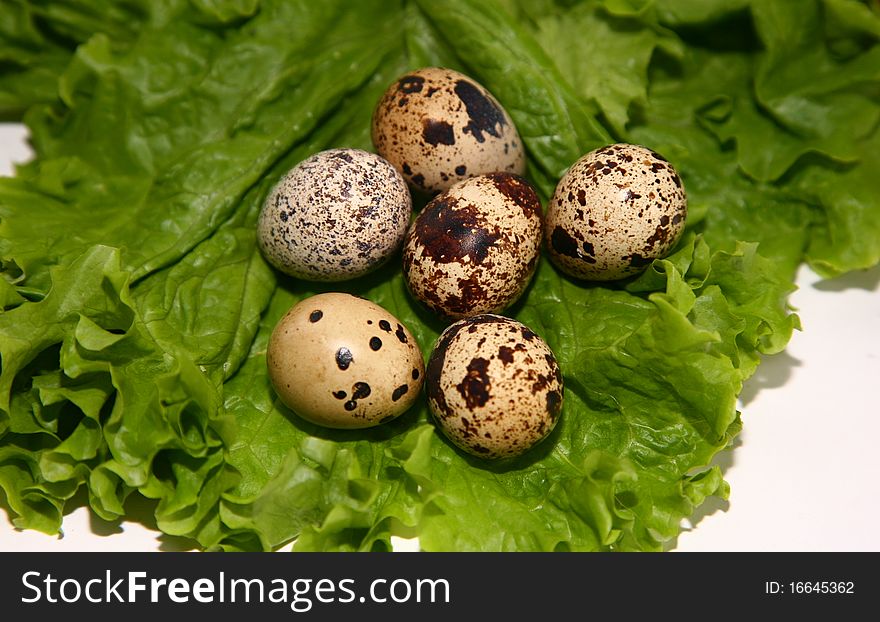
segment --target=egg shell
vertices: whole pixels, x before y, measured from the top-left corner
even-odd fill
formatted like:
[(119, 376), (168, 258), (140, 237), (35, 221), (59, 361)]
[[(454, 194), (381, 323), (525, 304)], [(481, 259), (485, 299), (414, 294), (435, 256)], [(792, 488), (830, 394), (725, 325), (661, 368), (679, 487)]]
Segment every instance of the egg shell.
[(367, 428), (392, 420), (407, 411), (417, 399), (424, 379), (424, 363), (417, 342), (407, 328), (392, 314), (370, 301), (344, 293), (324, 293), (307, 298), (293, 306), (277, 324), (270, 338), (267, 350), (267, 363), (272, 384), (281, 401), (296, 414), (312, 423), (332, 428)]
[(372, 121), (372, 139), (377, 152), (394, 165), (414, 189), (430, 193), (443, 191), (462, 179), (491, 172), (504, 171), (522, 175), (525, 170), (525, 155), (523, 145), (513, 122), (501, 105), (483, 86), (467, 76), (446, 68), (428, 67), (404, 75), (388, 88), (375, 109)]
[(430, 409), (439, 428), (454, 444), (466, 452), (487, 459), (508, 458), (522, 454), (550, 434), (560, 417), (563, 398), (563, 378), (554, 355), (546, 342), (520, 322), (497, 315), (485, 314), (454, 323), (443, 332), (434, 347), (427, 366), (425, 384)]
[(403, 260), (404, 275), (410, 292), (430, 309), (444, 318), (456, 319), (487, 312), (499, 312), (515, 302), (525, 290), (535, 271), (540, 253), (542, 234), (542, 209), (535, 190), (521, 177), (508, 173), (492, 173), (460, 182), (435, 198), (421, 211), (409, 229), (404, 243)]
[(400, 247), (412, 214), (412, 201), (406, 184), (396, 169), (378, 155), (355, 149), (333, 149), (315, 154), (297, 165), (281, 179), (268, 196), (261, 211), (258, 226), (259, 245), (266, 259), (280, 271), (301, 279), (316, 281), (339, 281), (361, 276), (379, 267)]
[(683, 231), (687, 214), (687, 200), (683, 183), (672, 165), (657, 153), (643, 146), (624, 144), (616, 144), (590, 152), (578, 160), (561, 179), (547, 208), (544, 233), (549, 257), (562, 270), (575, 278), (604, 281), (620, 279), (640, 273), (655, 259), (665, 257), (678, 241)]

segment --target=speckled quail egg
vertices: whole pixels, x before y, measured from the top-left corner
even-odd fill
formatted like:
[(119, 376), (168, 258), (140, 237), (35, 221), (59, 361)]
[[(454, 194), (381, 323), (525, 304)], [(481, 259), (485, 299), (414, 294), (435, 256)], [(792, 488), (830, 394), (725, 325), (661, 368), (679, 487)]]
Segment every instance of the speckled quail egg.
[(425, 384), (430, 409), (439, 428), (453, 443), (466, 452), (487, 459), (505, 458), (520, 455), (550, 434), (559, 419), (563, 398), (563, 378), (554, 355), (544, 340), (520, 322), (497, 315), (483, 314), (455, 322), (443, 332), (433, 348), (426, 370)]
[(282, 272), (303, 279), (315, 281), (340, 281), (364, 275), (382, 265), (400, 246), (411, 216), (412, 202), (407, 185), (395, 168), (378, 155), (355, 149), (333, 149), (317, 153), (301, 162), (285, 175), (269, 194), (263, 206), (258, 222), (258, 239), (260, 248), (269, 262)]
[(511, 118), (495, 98), (483, 87), (471, 78), (450, 69), (429, 67), (404, 75), (388, 88), (374, 112), (372, 122), (372, 139), (377, 152), (394, 165), (413, 188), (430, 193), (441, 192), (464, 178), (491, 172), (502, 171), (523, 174), (525, 170), (524, 148)]
[(486, 312), (498, 312), (509, 306), (523, 293), (535, 271), (540, 252), (542, 236), (542, 209), (535, 190), (521, 177), (508, 173), (492, 173), (462, 181), (433, 199), (419, 214), (409, 229), (404, 243), (403, 260), (404, 275), (410, 292), (430, 309), (446, 319), (455, 319)]
[(307, 298), (293, 306), (274, 328), (267, 349), (267, 364), (272, 385), (282, 402), (300, 417), (318, 425), (334, 428), (362, 428), (374, 426), (396, 418), (412, 406), (419, 394), (424, 377), (424, 363), (417, 343), (407, 328), (390, 313), (372, 302), (344, 293), (324, 293)]
[(545, 239), (550, 259), (563, 271), (576, 278), (604, 281), (619, 279), (640, 273), (655, 259), (664, 257), (676, 244), (684, 228), (687, 212), (686, 194), (681, 179), (671, 164), (658, 154), (642, 146), (627, 144), (615, 144), (591, 152), (579, 159), (561, 179), (548, 206), (545, 222)]

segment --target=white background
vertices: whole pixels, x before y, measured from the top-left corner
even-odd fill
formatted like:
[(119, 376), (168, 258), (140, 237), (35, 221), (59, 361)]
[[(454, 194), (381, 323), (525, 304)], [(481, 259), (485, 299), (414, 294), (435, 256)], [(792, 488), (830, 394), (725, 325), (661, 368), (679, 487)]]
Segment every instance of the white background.
[[(732, 489), (728, 502), (711, 498), (686, 525), (673, 550), (681, 551), (880, 551), (880, 409), (875, 389), (880, 389), (880, 267), (828, 281), (822, 281), (805, 266), (798, 273), (799, 290), (792, 295), (791, 302), (798, 310), (804, 330), (795, 334), (786, 352), (765, 359), (740, 396), (744, 429), (732, 451), (721, 452), (717, 458)], [(126, 508), (128, 520), (109, 524), (90, 513), (79, 496), (64, 519), (63, 536), (49, 536), (31, 531), (17, 531), (12, 525), (10, 512), (0, 491), (0, 551), (139, 551), (188, 549), (189, 542), (160, 534), (152, 517), (153, 504), (134, 495)], [(0, 175), (11, 175), (14, 162), (23, 162), (31, 155), (22, 126), (0, 123)], [(415, 550), (415, 542), (394, 540), (401, 550)]]

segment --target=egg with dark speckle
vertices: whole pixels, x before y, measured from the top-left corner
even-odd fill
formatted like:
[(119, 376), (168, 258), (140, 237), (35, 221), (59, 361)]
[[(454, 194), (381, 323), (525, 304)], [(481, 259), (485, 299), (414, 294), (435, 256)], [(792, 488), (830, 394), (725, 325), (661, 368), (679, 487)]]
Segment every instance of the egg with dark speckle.
[(687, 201), (684, 186), (672, 164), (655, 152), (643, 146), (627, 144), (615, 144), (591, 152), (579, 159), (562, 177), (548, 206), (544, 233), (549, 257), (564, 272), (575, 278), (602, 281), (616, 280), (638, 274), (655, 260), (666, 256), (681, 237), (687, 216)]
[(370, 301), (345, 293), (324, 293), (307, 298), (296, 304), (284, 315), (274, 328), (267, 347), (267, 364), (271, 383), (281, 401), (297, 415), (313, 423), (330, 428), (367, 428), (392, 420), (407, 411), (418, 398), (424, 378), (424, 364), (418, 344), (408, 329), (392, 314)]
[(410, 292), (429, 309), (446, 319), (455, 319), (488, 312), (499, 312), (513, 304), (524, 292), (534, 274), (540, 253), (542, 234), (542, 209), (537, 194), (530, 184), (519, 176), (508, 173), (492, 173), (462, 181), (433, 199), (419, 214), (409, 229), (404, 243), (403, 256), (404, 275)]
[(372, 139), (377, 152), (394, 165), (414, 189), (429, 193), (437, 193), (466, 178), (486, 173), (501, 171), (523, 174), (525, 170), (525, 155), (522, 142), (511, 118), (498, 101), (481, 85), (467, 76), (446, 68), (428, 67), (406, 74), (389, 87), (375, 109), (372, 121)]
[(486, 459), (510, 458), (524, 453), (549, 435), (559, 420), (563, 401), (563, 378), (555, 356), (545, 341), (523, 324), (512, 319), (492, 314), (484, 314), (465, 319), (451, 325), (441, 334), (432, 351), (426, 370), (425, 385), (430, 409), (438, 427), (450, 441), (467, 453)]
[(400, 246), (411, 218), (412, 202), (408, 187), (396, 169), (378, 155), (355, 149), (333, 149), (315, 154), (297, 165), (278, 182), (265, 201), (258, 221), (258, 240), (262, 253), (271, 264), (284, 273), (309, 281), (339, 281), (355, 278), (371, 272), (387, 261)]

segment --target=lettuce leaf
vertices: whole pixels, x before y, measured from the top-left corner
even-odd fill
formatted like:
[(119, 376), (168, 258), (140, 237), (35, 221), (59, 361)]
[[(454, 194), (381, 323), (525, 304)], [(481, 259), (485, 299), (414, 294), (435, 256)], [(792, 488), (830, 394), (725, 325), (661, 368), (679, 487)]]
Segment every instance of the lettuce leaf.
[[(709, 497), (728, 495), (722, 472), (710, 462), (741, 430), (735, 398), (764, 355), (781, 351), (799, 324), (786, 305), (795, 269), (805, 260), (828, 276), (880, 262), (876, 54), (880, 20), (868, 5), (850, 0), (791, 2), (514, 1), (346, 2), (183, 0), (164, 3), (5, 3), (0, 28), (0, 112), (27, 122), (37, 158), (0, 183), (0, 481), (17, 526), (57, 532), (66, 503), (83, 487), (95, 512), (106, 519), (121, 518), (131, 493), (155, 499), (157, 524), (166, 533), (191, 537), (206, 549), (267, 550), (295, 542), (296, 550), (386, 550), (393, 535), (416, 537), (427, 550), (663, 550), (678, 535), (680, 522)], [(367, 431), (331, 431), (304, 423), (276, 400), (266, 375), (265, 346), (274, 323), (296, 300), (333, 287), (294, 281), (271, 271), (256, 249), (253, 226), (263, 199), (283, 172), (317, 150), (337, 146), (369, 148), (369, 116), (383, 89), (408, 68), (447, 65), (472, 74), (495, 94), (514, 118), (529, 153), (529, 175), (546, 201), (560, 176), (583, 152), (617, 139), (644, 143), (674, 162), (686, 184), (691, 210), (687, 233), (672, 254), (626, 282), (600, 285), (574, 282), (543, 260), (527, 294), (508, 312), (546, 338), (560, 362), (567, 387), (562, 420), (546, 443), (510, 464), (489, 465), (463, 455), (435, 432), (424, 399), (398, 421)], [(427, 355), (444, 325), (411, 300), (395, 263), (341, 287), (381, 304), (407, 324)]]
[(99, 32), (107, 33), (122, 47), (132, 38), (146, 18), (149, 7), (104, 0), (93, 0), (89, 3), (73, 2), (21, 2), (17, 0), (1, 0), (0, 5), (0, 67), (0, 119), (16, 118), (34, 104), (52, 102), (58, 95), (58, 79), (69, 63), (77, 46)]

